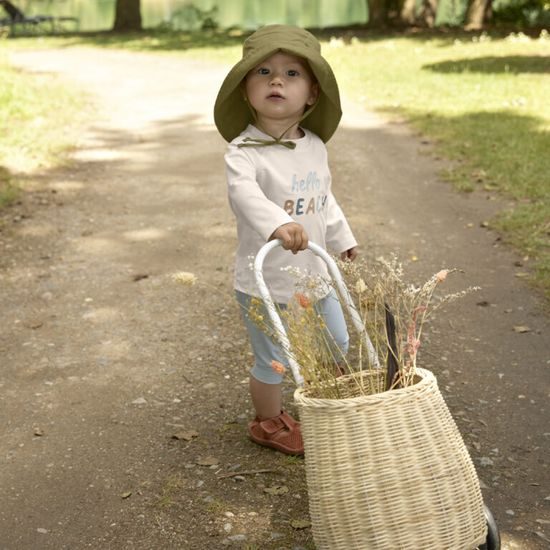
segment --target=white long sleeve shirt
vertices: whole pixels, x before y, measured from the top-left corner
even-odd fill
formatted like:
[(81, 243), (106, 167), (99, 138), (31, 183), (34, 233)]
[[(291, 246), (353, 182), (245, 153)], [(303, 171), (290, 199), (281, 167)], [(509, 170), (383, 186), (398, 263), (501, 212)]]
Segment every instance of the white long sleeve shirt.
[[(238, 148), (245, 137), (272, 139), (250, 124), (243, 133), (230, 143), (225, 157), (227, 174), (229, 203), (237, 219), (238, 244), (235, 269), (235, 289), (250, 295), (259, 296), (252, 269), (250, 265), (258, 251), (279, 226), (294, 221), (302, 225), (311, 241), (337, 254), (354, 247), (357, 243), (342, 212), (331, 191), (331, 177), (328, 165), (326, 147), (320, 138), (304, 128), (305, 137), (295, 140), (296, 148), (291, 149), (278, 145)], [(281, 268), (291, 266), (314, 275), (328, 276), (325, 262), (308, 250), (294, 254), (281, 248), (275, 248), (267, 257), (264, 264), (264, 278), (276, 302), (287, 303), (295, 292), (296, 277)]]

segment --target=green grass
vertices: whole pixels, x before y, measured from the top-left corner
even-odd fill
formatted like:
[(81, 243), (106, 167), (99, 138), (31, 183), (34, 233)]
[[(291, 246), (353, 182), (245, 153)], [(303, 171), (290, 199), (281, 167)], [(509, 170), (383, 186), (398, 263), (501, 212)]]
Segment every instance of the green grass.
[(460, 191), (470, 191), (479, 188), (495, 191), (514, 200), (514, 207), (500, 214), (491, 224), (503, 234), (504, 239), (530, 258), (536, 282), (550, 299), (550, 109), (550, 39), (530, 40), (525, 37), (512, 38), (462, 35), (411, 37), (399, 36), (374, 40), (353, 40), (348, 46), (325, 47), (324, 53), (336, 70), (342, 89), (367, 107), (406, 118), (415, 128), (436, 141), (437, 149), (454, 162), (446, 175)]
[(63, 153), (73, 146), (75, 136), (74, 131), (82, 121), (84, 100), (82, 93), (69, 88), (52, 75), (31, 75), (16, 70), (9, 65), (7, 42), (0, 40), (0, 128), (0, 207), (10, 203), (18, 194), (20, 186), (27, 175), (37, 170), (55, 166), (64, 161)]
[[(345, 40), (329, 41), (330, 33), (323, 33), (323, 52), (335, 70), (342, 90), (367, 108), (405, 118), (418, 130), (435, 141), (438, 152), (453, 161), (445, 176), (461, 191), (484, 189), (497, 192), (513, 201), (515, 205), (491, 221), (491, 226), (499, 230), (507, 242), (516, 247), (521, 254), (529, 257), (537, 285), (550, 297), (550, 182), (548, 156), (550, 137), (550, 38), (530, 39), (522, 35), (515, 36), (457, 33), (421, 33), (405, 35), (375, 35), (357, 29), (340, 32)], [(195, 33), (148, 32), (119, 36), (109, 33), (89, 34), (39, 39), (19, 39), (11, 41), (16, 47), (66, 47), (79, 45), (163, 52), (218, 62), (233, 63), (239, 58), (243, 34), (217, 32)]]

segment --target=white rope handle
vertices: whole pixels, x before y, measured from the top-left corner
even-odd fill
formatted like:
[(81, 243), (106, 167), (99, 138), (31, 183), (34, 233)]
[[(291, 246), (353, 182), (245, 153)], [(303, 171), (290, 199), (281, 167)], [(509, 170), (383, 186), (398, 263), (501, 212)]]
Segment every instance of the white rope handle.
[[(263, 264), (268, 253), (278, 246), (282, 245), (282, 240), (274, 240), (265, 244), (258, 252), (254, 262), (254, 274), (258, 288), (276, 332), (280, 343), (286, 356), (294, 378), (298, 386), (303, 386), (304, 381), (300, 371), (300, 367), (294, 356), (284, 327), (263, 276)], [(308, 248), (326, 262), (332, 280), (335, 284), (340, 299), (348, 310), (355, 328), (363, 340), (366, 347), (370, 365), (376, 368), (380, 368), (380, 363), (373, 345), (366, 331), (364, 324), (333, 258), (321, 247), (309, 241)]]

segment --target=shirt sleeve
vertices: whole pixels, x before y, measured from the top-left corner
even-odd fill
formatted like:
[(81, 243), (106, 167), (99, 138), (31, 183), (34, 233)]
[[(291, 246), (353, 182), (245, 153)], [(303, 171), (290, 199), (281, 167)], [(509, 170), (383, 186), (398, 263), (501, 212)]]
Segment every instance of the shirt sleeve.
[(327, 220), (326, 241), (327, 247), (335, 253), (339, 254), (357, 245), (357, 242), (344, 215), (333, 194), (330, 191), (327, 197)]
[(266, 197), (257, 182), (255, 165), (246, 152), (231, 143), (225, 157), (229, 202), (234, 213), (238, 218), (243, 220), (267, 241), (272, 234), (279, 226), (294, 221), (291, 217), (281, 208)]

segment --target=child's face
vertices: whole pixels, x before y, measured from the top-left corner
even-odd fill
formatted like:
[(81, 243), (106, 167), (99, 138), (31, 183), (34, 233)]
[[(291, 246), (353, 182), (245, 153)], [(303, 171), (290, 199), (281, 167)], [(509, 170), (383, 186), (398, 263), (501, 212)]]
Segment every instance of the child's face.
[(307, 63), (304, 59), (282, 52), (278, 52), (262, 62), (249, 72), (245, 79), (244, 86), (247, 99), (256, 112), (260, 123), (266, 125), (270, 123), (293, 123), (300, 119), (306, 107), (314, 104), (318, 95), (318, 86), (313, 77)]

